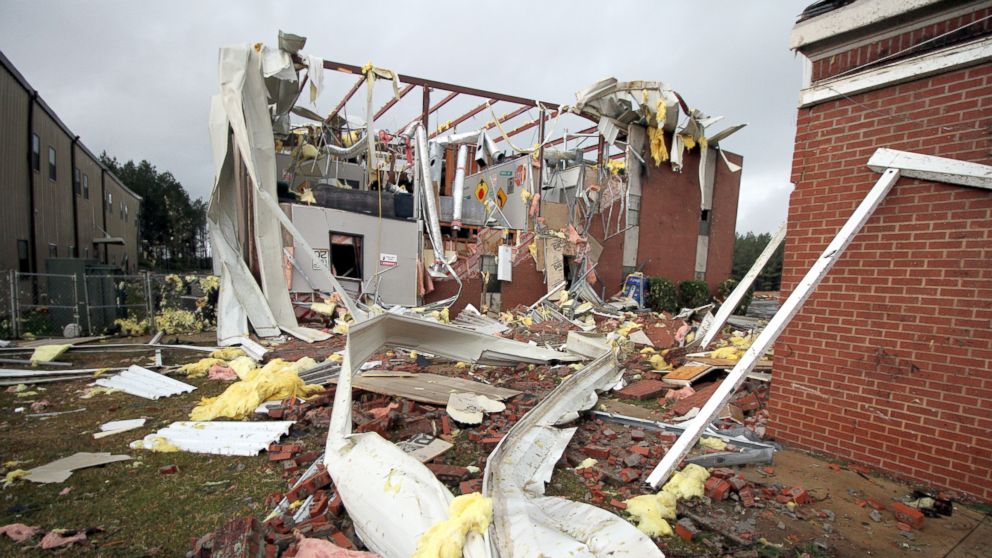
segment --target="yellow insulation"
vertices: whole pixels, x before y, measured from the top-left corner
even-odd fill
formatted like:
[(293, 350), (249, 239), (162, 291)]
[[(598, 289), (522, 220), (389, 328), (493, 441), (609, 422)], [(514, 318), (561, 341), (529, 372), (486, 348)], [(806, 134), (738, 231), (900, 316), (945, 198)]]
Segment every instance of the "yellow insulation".
[[(227, 361), (221, 358), (216, 358), (212, 357), (200, 359), (199, 361), (187, 364), (179, 368), (179, 372), (185, 374), (190, 378), (198, 378), (206, 376), (210, 368), (215, 365), (227, 366)], [(214, 351), (211, 355), (218, 353), (220, 351)]]
[[(261, 403), (271, 400), (279, 400), (291, 397), (302, 397), (314, 392), (324, 390), (321, 386), (305, 384), (300, 378), (298, 373), (317, 365), (313, 358), (305, 357), (295, 362), (288, 362), (281, 359), (275, 359), (261, 368), (254, 368), (247, 372), (241, 380), (229, 386), (219, 397), (203, 398), (190, 414), (190, 419), (196, 421), (207, 421), (222, 417), (240, 419), (250, 415)], [(232, 362), (232, 369), (238, 370)]]
[(491, 499), (484, 496), (480, 493), (475, 492), (455, 497), (449, 505), (449, 518), (431, 527), (420, 538), (413, 558), (461, 558), (467, 537), (470, 532), (485, 533), (491, 523), (493, 511)]
[(58, 345), (43, 345), (35, 348), (30, 358), (31, 362), (50, 362), (64, 353), (73, 346), (70, 344), (60, 344)]
[(238, 347), (226, 347), (228, 348), (223, 348), (213, 351), (209, 356), (216, 359), (222, 359), (226, 361), (231, 361), (246, 354)]
[(664, 137), (663, 129), (652, 127), (647, 128), (650, 145), (651, 154), (656, 166), (660, 166), (663, 162), (668, 161), (669, 157), (667, 146)]
[(676, 472), (660, 491), (656, 494), (641, 495), (625, 501), (627, 513), (637, 520), (637, 528), (650, 537), (669, 536), (674, 532), (666, 520), (674, 520), (676, 516), (676, 504), (679, 499), (686, 498), (701, 497), (704, 493), (704, 482), (710, 476), (706, 468), (690, 463), (682, 471)]

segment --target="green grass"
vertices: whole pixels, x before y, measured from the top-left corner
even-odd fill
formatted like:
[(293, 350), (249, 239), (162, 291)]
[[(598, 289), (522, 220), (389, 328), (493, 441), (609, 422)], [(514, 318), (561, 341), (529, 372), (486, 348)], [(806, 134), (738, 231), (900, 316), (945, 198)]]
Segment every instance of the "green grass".
[[(0, 391), (0, 407), (6, 411), (0, 426), (0, 461), (20, 460), (26, 470), (78, 452), (107, 452), (132, 455), (132, 460), (77, 471), (64, 483), (44, 485), (21, 480), (1, 493), (0, 525), (17, 522), (38, 526), (45, 530), (101, 528), (105, 530), (90, 537), (93, 549), (78, 547), (69, 550), (64, 556), (93, 555), (94, 548), (99, 556), (142, 556), (153, 552), (163, 556), (182, 556), (191, 547), (191, 540), (217, 528), (236, 516), (250, 514), (262, 519), (269, 511), (262, 506), (267, 495), (287, 489), (279, 466), (270, 466), (265, 454), (252, 457), (221, 456), (185, 453), (161, 453), (129, 449), (128, 444), (174, 421), (188, 419), (188, 413), (201, 397), (220, 394), (228, 383), (203, 379), (189, 381), (199, 388), (192, 393), (153, 401), (122, 393), (97, 396), (88, 400), (78, 399), (87, 381), (48, 383), (37, 396), (22, 398)], [(147, 416), (146, 427), (97, 440), (91, 436), (103, 422)], [(42, 399), (51, 402), (46, 411), (63, 411), (86, 407), (86, 411), (45, 419), (29, 418), (12, 410), (22, 405), (30, 413), (30, 402)], [(0, 542), (0, 555), (50, 556), (52, 551), (26, 550), (28, 544), (16, 545), (4, 537)], [(133, 353), (106, 353), (102, 358), (120, 364), (147, 359)], [(322, 448), (324, 432), (305, 434), (302, 440), (308, 450)], [(181, 471), (173, 475), (161, 475), (158, 469), (175, 463)], [(170, 355), (174, 362), (187, 362), (200, 355), (176, 355)], [(64, 488), (72, 488), (68, 494), (59, 496)]]

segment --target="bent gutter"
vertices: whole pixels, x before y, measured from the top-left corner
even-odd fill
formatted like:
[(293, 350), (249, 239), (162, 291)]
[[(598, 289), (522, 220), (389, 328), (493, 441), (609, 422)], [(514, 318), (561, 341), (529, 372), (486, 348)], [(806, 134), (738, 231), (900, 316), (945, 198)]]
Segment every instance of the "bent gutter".
[(621, 381), (622, 372), (612, 352), (608, 351), (566, 380), (514, 425), (488, 458), (483, 481), (483, 493), (492, 498), (494, 511), (492, 533), (496, 551), (500, 557), (563, 556), (598, 558), (635, 558), (664, 556), (653, 542), (630, 523), (612, 513), (592, 505), (544, 495), (545, 484), (550, 481), (553, 470), (577, 428), (560, 429), (555, 426), (578, 419), (579, 412), (594, 407), (597, 401), (596, 393), (608, 390)]
[(453, 184), (453, 205), (452, 228), (455, 230), (461, 230), (461, 222), (465, 179), (468, 150), (468, 146), (463, 144), (458, 147), (457, 158), (456, 171)]
[(79, 250), (78, 208), (77, 193), (77, 187), (81, 189), (81, 177), (79, 178), (80, 182), (77, 186), (77, 179), (76, 174), (77, 170), (76, 159), (76, 147), (79, 141), (80, 135), (75, 135), (71, 142), (70, 153), (70, 186), (72, 205), (73, 225), (73, 240), (74, 244), (73, 249), (74, 253), (70, 256), (78, 258)]
[(435, 267), (439, 269), (443, 267), (444, 257), (437, 202), (435, 198), (436, 191), (434, 187), (431, 173), (429, 151), (426, 133), (424, 126), (420, 125), (416, 128), (415, 135), (417, 147), (417, 154), (421, 168), (421, 187), (420, 192), (427, 212), (429, 232), (435, 254)]
[[(29, 99), (27, 121), (27, 145), (28, 183), (29, 217), (30, 234), (28, 238), (29, 242), (30, 260), (28, 271), (35, 271), (37, 268), (37, 251), (35, 205), (35, 171), (33, 165), (33, 153), (34, 117), (34, 108), (37, 103), (38, 95), (37, 90), (32, 90)], [(40, 173), (41, 148), (39, 136), (39, 171)]]

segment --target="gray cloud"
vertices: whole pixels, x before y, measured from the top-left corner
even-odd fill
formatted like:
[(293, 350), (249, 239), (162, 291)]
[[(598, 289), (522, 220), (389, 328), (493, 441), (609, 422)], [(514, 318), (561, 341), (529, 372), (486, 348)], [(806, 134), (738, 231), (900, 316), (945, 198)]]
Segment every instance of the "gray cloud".
[[(345, 3), (191, 2), (68, 2), (5, 0), (0, 7), (0, 47), (47, 101), (94, 152), (105, 150), (119, 159), (146, 159), (174, 173), (195, 197), (208, 195), (213, 177), (206, 128), (208, 99), (216, 90), (217, 49), (223, 45), (259, 41), (274, 45), (278, 28), (309, 37), (305, 53), (358, 65), (368, 61), (412, 75), (563, 103), (573, 102), (575, 90), (606, 76), (664, 81), (680, 92), (690, 105), (712, 115), (726, 115), (724, 123), (747, 122), (749, 126), (725, 142), (725, 147), (745, 156), (737, 230), (771, 231), (785, 218), (801, 65), (786, 46), (792, 23), (809, 0), (754, 2), (708, 1), (685, 2), (583, 1), (557, 2), (349, 2)], [(333, 107), (354, 78), (329, 72), (317, 108), (323, 113)], [(403, 125), (419, 111), (419, 95), (410, 95), (379, 123), (388, 127)], [(481, 101), (463, 98), (443, 108), (438, 121), (449, 119)], [(358, 117), (364, 115), (364, 97), (358, 94), (347, 109)], [(381, 84), (374, 101), (377, 107), (388, 97), (388, 86)], [(559, 126), (575, 130), (587, 124), (563, 119)], [(522, 146), (533, 141), (526, 133), (514, 138)]]

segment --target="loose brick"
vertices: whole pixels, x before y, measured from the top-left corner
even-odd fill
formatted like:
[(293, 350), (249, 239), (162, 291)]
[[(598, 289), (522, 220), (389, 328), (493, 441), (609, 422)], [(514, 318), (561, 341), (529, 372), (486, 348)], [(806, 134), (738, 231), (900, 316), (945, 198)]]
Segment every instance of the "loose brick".
[(437, 478), (444, 481), (459, 482), (465, 479), (469, 474), (468, 469), (464, 467), (445, 464), (429, 463), (425, 465), (434, 473)]
[(462, 494), (466, 494), (474, 492), (480, 492), (482, 487), (482, 479), (473, 479), (464, 481), (459, 484), (459, 489)]
[(636, 469), (632, 468), (624, 468), (620, 470), (619, 475), (620, 479), (625, 483), (630, 483), (635, 481), (639, 479), (641, 475), (640, 471)]
[(607, 460), (610, 456), (610, 449), (602, 446), (589, 445), (584, 447), (581, 451), (586, 455), (593, 458), (601, 460)]
[(889, 508), (897, 520), (908, 525), (914, 529), (922, 529), (924, 522), (924, 516), (922, 512), (917, 509), (900, 502), (891, 503)]
[(668, 389), (669, 386), (662, 381), (656, 380), (639, 380), (625, 387), (616, 393), (620, 398), (641, 400), (655, 397), (662, 392)]
[(687, 542), (692, 542), (694, 538), (698, 535), (699, 531), (690, 518), (682, 518), (676, 522), (675, 533), (681, 538)]
[(731, 489), (731, 484), (726, 480), (714, 477), (710, 477), (704, 484), (704, 489), (705, 495), (715, 501), (720, 501), (726, 499)]

